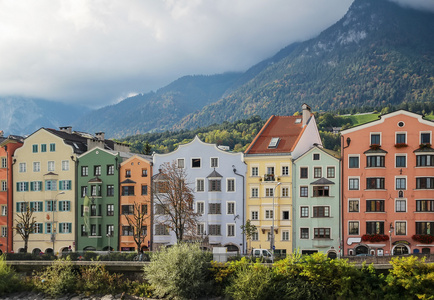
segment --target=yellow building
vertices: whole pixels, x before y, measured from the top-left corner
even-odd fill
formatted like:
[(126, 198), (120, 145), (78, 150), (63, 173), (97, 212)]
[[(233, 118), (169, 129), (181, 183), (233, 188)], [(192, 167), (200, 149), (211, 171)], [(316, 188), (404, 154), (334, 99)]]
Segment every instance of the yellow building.
[[(250, 248), (272, 249), (274, 244), (275, 254), (292, 254), (293, 218), (292, 206), (293, 202), (292, 193), (292, 161), (310, 148), (314, 144), (322, 144), (314, 117), (310, 111), (310, 107), (304, 104), (302, 116), (271, 116), (245, 152), (245, 161), (247, 165), (246, 188), (246, 215), (257, 228), (257, 233), (253, 235)], [(272, 232), (274, 227), (274, 242)]]

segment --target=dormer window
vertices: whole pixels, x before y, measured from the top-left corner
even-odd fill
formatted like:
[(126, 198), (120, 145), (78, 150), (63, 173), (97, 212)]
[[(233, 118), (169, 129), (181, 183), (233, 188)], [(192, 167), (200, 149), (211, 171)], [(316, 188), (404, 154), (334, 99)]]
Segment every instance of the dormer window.
[(273, 137), (270, 142), (268, 148), (277, 148), (278, 144), (280, 140), (280, 138)]

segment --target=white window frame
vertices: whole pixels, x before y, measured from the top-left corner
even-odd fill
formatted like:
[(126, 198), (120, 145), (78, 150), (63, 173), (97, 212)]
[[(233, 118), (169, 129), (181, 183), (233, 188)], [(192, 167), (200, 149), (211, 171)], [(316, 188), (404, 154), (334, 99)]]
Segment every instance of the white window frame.
[(236, 228), (235, 224), (231, 223), (229, 223), (228, 222), (226, 230), (227, 229), (226, 233), (227, 237), (236, 237), (236, 232), (235, 228)]
[[(394, 185), (395, 191), (407, 190), (408, 183), (407, 176), (395, 176)], [(405, 179), (405, 188), (403, 189), (398, 189), (397, 186), (397, 179)]]
[[(358, 198), (349, 198), (348, 201), (348, 207), (347, 212), (350, 213), (360, 213), (360, 199)], [(350, 201), (357, 201), (358, 203), (358, 210), (356, 211), (350, 211)]]
[(1, 216), (7, 216), (7, 205), (2, 205), (1, 208)]
[[(226, 191), (229, 192), (236, 192), (236, 183), (235, 178), (227, 178), (226, 181)], [(231, 183), (232, 181), (232, 186), (231, 185), (230, 181)], [(230, 187), (232, 187), (232, 188), (231, 190)]]
[(1, 157), (1, 168), (7, 168), (7, 158), (5, 157)]
[(25, 173), (26, 171), (26, 162), (22, 162), (20, 163), (19, 164), (19, 172), (21, 173)]
[(62, 166), (62, 171), (69, 171), (69, 160), (62, 160), (61, 164)]
[[(281, 176), (289, 176), (290, 172), (290, 166), (288, 165), (281, 165)], [(284, 168), (287, 168), (287, 173), (285, 174), (284, 175), (285, 171), (284, 173)]]
[[(205, 179), (203, 178), (196, 178), (196, 192), (205, 192)], [(202, 185), (201, 184), (201, 187), (199, 183), (200, 181)], [(199, 189), (200, 186), (202, 189)]]
[(395, 144), (397, 144), (397, 135), (400, 134), (404, 134), (405, 136), (405, 144), (409, 143), (408, 142), (408, 136), (406, 131), (397, 131), (399, 132), (395, 132)]
[(259, 211), (251, 211), (251, 220), (259, 220)]
[(382, 132), (370, 132), (369, 139), (369, 145), (372, 145), (374, 144), (371, 144), (372, 136), (373, 135), (379, 135), (379, 138), (380, 140), (378, 145), (381, 146), (382, 144)]
[[(185, 169), (185, 158), (177, 158), (177, 168), (180, 168)], [(183, 166), (180, 166), (180, 162), (182, 162), (181, 165)]]
[(1, 188), (0, 186), (1, 190), (2, 191), (7, 191), (8, 185), (7, 187), (7, 182), (6, 180), (2, 180), (1, 183)]
[(265, 209), (265, 220), (272, 220), (273, 218), (274, 213), (273, 209)]
[(282, 186), (281, 189), (281, 197), (289, 197), (289, 187), (287, 186)]
[(422, 134), (424, 134), (428, 133), (430, 135), (430, 139), (429, 143), (432, 145), (432, 131), (420, 131), (419, 134), (419, 144), (422, 144)]
[[(394, 207), (394, 211), (397, 213), (406, 213), (407, 211), (407, 199), (405, 198), (398, 198), (400, 199), (395, 199)], [(404, 201), (405, 205), (405, 209), (404, 211), (400, 210), (398, 212), (397, 207), (397, 202), (400, 201)]]
[[(236, 215), (236, 203), (232, 201), (228, 202), (227, 201), (226, 210), (226, 214), (229, 215)], [(232, 213), (231, 211), (232, 209)]]
[[(258, 177), (259, 175), (259, 166), (251, 166), (251, 177)], [(255, 173), (254, 171), (255, 169)]]
[[(357, 190), (359, 191), (361, 187), (360, 176), (349, 176), (348, 179), (348, 191), (357, 191)], [(353, 179), (357, 179), (358, 181), (358, 188), (356, 189), (350, 189), (350, 180), (352, 180)]]
[(33, 162), (33, 172), (40, 172), (41, 168), (41, 166), (40, 162)]
[(281, 241), (290, 241), (290, 234), (289, 230), (283, 230), (281, 234)]
[[(210, 167), (213, 168), (218, 168), (219, 166), (219, 161), (218, 157), (211, 157), (210, 160)], [(215, 162), (217, 163), (214, 163)]]
[[(394, 235), (399, 236), (406, 236), (408, 231), (408, 225), (406, 220), (395, 220), (394, 222), (395, 228)], [(400, 223), (405, 223), (405, 233), (403, 234), (398, 234), (396, 228), (397, 230), (397, 226), (395, 225), (399, 222)]]
[[(351, 169), (360, 169), (361, 167), (361, 165), (360, 154), (349, 154), (347, 158), (348, 158), (347, 165), (348, 167), (346, 168)], [(354, 158), (357, 157), (358, 159), (358, 166), (357, 168), (353, 167), (350, 167), (350, 158)]]
[(50, 172), (54, 172), (55, 170), (55, 161), (48, 161), (47, 164), (47, 171)]
[(264, 190), (264, 197), (273, 197), (274, 193), (274, 188), (266, 187)]

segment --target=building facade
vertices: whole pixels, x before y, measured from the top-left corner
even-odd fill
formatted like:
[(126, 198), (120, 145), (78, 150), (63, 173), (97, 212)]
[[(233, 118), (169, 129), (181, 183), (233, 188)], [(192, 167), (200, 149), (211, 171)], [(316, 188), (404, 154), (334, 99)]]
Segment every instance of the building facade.
[(378, 120), (342, 131), (342, 199), (344, 255), (354, 255), (366, 253), (374, 255), (392, 255), (415, 253), (433, 253), (433, 245), (429, 241), (434, 234), (434, 151), (432, 147), (434, 123), (424, 119), (420, 115), (402, 110), (381, 116)]
[(332, 151), (321, 148), (323, 147), (314, 146), (309, 150), (298, 158), (293, 163), (293, 197), (294, 213), (293, 218), (294, 222), (293, 231), (294, 242), (292, 246), (302, 254), (311, 254), (317, 252), (322, 252), (326, 254), (331, 258), (335, 258), (339, 256), (340, 236), (340, 161), (338, 154)]
[[(202, 246), (209, 248), (216, 246), (223, 246), (232, 252), (245, 253), (245, 239), (240, 226), (245, 223), (244, 208), (245, 203), (244, 176), (246, 169), (242, 153), (234, 153), (222, 150), (217, 145), (204, 143), (196, 136), (192, 142), (180, 146), (173, 152), (166, 154), (154, 154), (153, 158), (154, 170), (154, 179), (158, 174), (158, 169), (165, 163), (176, 163), (177, 167), (185, 169), (188, 182), (194, 190), (194, 210), (199, 215), (194, 239), (205, 241)], [(176, 244), (175, 234), (171, 231), (164, 229), (164, 216), (156, 207), (156, 202), (154, 199), (154, 230), (153, 241), (154, 249), (164, 246)]]

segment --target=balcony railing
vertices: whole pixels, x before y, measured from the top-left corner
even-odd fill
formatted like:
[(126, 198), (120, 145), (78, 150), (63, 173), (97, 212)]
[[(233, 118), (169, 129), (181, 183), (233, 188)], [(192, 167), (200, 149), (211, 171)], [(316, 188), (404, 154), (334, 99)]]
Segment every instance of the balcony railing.
[(275, 181), (275, 175), (273, 174), (264, 174), (264, 181)]

